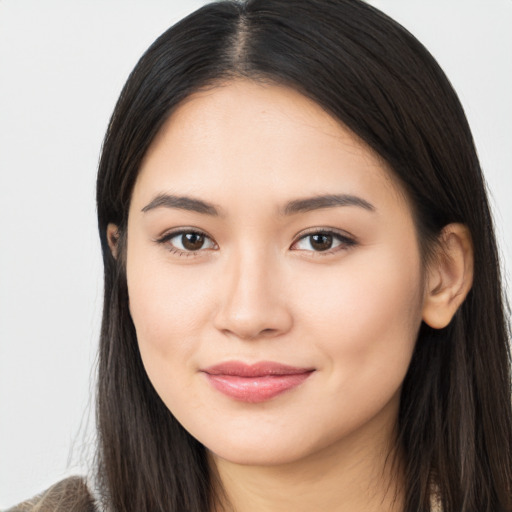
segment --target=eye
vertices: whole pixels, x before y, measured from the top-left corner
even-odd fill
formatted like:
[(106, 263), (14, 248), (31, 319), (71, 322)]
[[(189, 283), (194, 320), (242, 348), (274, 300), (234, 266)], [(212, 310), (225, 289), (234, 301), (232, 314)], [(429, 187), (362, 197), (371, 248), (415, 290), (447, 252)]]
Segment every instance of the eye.
[(213, 249), (217, 247), (214, 241), (204, 233), (196, 230), (181, 230), (165, 234), (165, 235), (156, 241), (159, 243), (168, 245), (171, 252), (181, 255), (191, 255), (202, 250)]
[(290, 247), (295, 250), (296, 250), (331, 253), (354, 246), (356, 243), (354, 239), (340, 233), (328, 230), (310, 232), (300, 238)]

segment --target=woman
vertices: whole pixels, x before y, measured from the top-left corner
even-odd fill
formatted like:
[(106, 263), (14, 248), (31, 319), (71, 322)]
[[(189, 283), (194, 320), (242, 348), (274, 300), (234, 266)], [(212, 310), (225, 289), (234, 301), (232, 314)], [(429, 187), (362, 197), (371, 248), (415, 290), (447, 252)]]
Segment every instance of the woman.
[[(445, 76), (425, 49), (401, 27), (363, 2), (318, 0), (258, 0), (245, 3), (221, 2), (205, 6), (163, 34), (142, 57), (123, 90), (106, 135), (98, 178), (98, 213), (105, 268), (105, 298), (100, 350), (98, 401), (98, 506), (108, 510), (182, 510), (205, 511), (293, 510), (486, 511), (511, 510), (511, 419), (508, 338), (492, 224), (476, 153), (463, 111)], [(84, 511), (94, 505), (81, 481), (72, 480), (46, 496), (46, 501), (81, 498)]]

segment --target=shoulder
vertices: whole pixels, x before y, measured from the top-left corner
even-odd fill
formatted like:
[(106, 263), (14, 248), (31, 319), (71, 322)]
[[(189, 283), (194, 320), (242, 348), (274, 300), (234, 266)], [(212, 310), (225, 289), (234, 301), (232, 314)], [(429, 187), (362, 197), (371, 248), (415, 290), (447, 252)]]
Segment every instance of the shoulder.
[(93, 498), (88, 489), (85, 480), (80, 477), (76, 476), (65, 479), (59, 482), (37, 496), (31, 499), (9, 509), (4, 512), (99, 512), (95, 506)]

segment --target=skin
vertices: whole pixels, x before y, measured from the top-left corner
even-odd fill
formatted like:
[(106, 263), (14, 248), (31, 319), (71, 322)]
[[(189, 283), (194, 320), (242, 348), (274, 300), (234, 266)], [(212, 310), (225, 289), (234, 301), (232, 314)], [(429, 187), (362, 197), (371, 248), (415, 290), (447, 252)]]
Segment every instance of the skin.
[[(151, 145), (136, 180), (129, 212), (127, 246), (127, 277), (130, 305), (144, 367), (158, 394), (182, 425), (208, 449), (211, 465), (235, 511), (307, 511), (402, 510), (399, 462), (394, 472), (387, 457), (392, 451), (401, 388), (422, 319), (443, 324), (463, 300), (471, 280), (470, 241), (462, 226), (452, 225), (444, 231), (446, 257), (427, 271), (422, 266), (417, 237), (409, 202), (387, 166), (357, 137), (306, 97), (288, 88), (239, 80), (191, 96), (173, 113)], [(272, 361), (315, 370), (302, 385), (261, 403), (249, 403), (231, 399), (213, 388), (200, 370), (231, 359), (245, 362)], [(366, 201), (371, 209), (358, 204), (330, 206), (287, 214), (282, 212), (291, 201), (328, 194), (347, 194)], [(147, 208), (161, 194), (190, 197), (213, 204), (218, 215), (163, 205)], [(206, 234), (204, 245), (186, 252), (181, 235), (164, 236), (192, 229)], [(334, 231), (332, 248), (321, 252), (308, 235)], [(218, 502), (217, 510), (229, 509)]]

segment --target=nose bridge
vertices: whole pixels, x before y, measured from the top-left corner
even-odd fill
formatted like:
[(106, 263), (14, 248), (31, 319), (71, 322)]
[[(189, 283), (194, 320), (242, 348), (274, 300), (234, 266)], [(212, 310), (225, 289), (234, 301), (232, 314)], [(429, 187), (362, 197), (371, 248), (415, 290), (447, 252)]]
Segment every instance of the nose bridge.
[(282, 287), (282, 278), (278, 256), (266, 247), (256, 247), (252, 244), (233, 252), (231, 256), (226, 262), (224, 273), (221, 277), (222, 289), (219, 307), (216, 318), (216, 327), (222, 331), (231, 333), (241, 338), (250, 339), (260, 336), (278, 335), (291, 327), (291, 316), (286, 303)]

